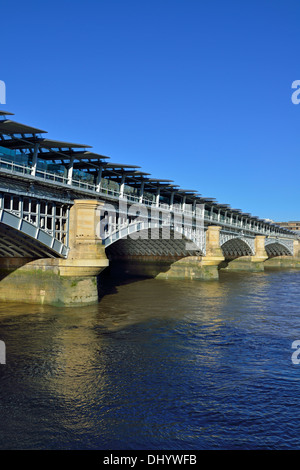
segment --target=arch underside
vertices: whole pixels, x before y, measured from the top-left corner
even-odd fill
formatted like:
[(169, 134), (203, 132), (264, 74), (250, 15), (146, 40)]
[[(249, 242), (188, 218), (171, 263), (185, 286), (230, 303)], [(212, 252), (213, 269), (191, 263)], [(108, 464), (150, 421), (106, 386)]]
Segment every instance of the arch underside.
[(279, 256), (292, 256), (293, 254), (289, 249), (289, 248), (282, 244), (277, 242), (273, 243), (271, 243), (266, 245), (265, 248), (269, 258), (271, 258)]
[(251, 256), (254, 254), (251, 248), (244, 240), (237, 238), (232, 238), (224, 243), (221, 247), (222, 251), (224, 255), (225, 259), (233, 259), (244, 256)]
[(57, 253), (42, 244), (36, 240), (34, 240), (22, 233), (17, 230), (0, 223), (0, 257), (17, 257), (34, 258), (57, 257)]
[(109, 259), (122, 258), (128, 256), (171, 256), (176, 257), (199, 256), (203, 256), (202, 250), (190, 240), (184, 236), (170, 230), (168, 239), (161, 228), (154, 230), (142, 230), (122, 238), (115, 241), (106, 248), (106, 253)]
[(2, 209), (0, 212), (0, 257), (20, 257), (33, 258), (56, 257), (65, 257), (67, 254), (68, 248), (61, 242), (57, 240), (50, 234), (36, 226), (32, 223), (26, 220), (21, 218), (15, 214)]

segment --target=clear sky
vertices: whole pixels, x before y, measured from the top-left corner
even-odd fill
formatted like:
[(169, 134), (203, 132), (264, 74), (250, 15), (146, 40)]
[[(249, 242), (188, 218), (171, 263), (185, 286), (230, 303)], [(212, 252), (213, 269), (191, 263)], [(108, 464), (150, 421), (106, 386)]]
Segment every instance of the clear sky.
[(300, 79), (299, 45), (300, 41), (300, 0), (80, 0), (16, 1), (2, 2), (0, 7), (2, 40), (0, 70), (0, 80), (5, 81), (7, 90), (6, 103), (1, 108), (15, 113), (15, 120), (47, 130), (49, 138), (92, 145), (95, 152), (109, 156), (113, 162), (139, 165), (154, 178), (169, 178), (184, 189), (196, 189), (203, 195), (261, 217), (276, 220), (300, 220), (299, 194), (300, 162), (300, 106), (292, 103), (292, 82)]

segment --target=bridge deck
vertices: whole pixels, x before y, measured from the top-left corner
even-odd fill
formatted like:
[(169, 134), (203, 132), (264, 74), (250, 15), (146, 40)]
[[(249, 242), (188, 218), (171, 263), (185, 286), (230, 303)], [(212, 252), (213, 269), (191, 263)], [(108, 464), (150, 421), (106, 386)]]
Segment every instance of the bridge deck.
[[(68, 215), (64, 216), (55, 212), (65, 202), (69, 208), (75, 200), (85, 198), (101, 200), (112, 206), (115, 215), (112, 221), (110, 235), (120, 236), (120, 231), (126, 231), (126, 221), (130, 227), (133, 220), (139, 223), (138, 210), (146, 214), (147, 223), (149, 218), (160, 226), (168, 223), (177, 227), (182, 227), (190, 233), (195, 240), (200, 238), (198, 222), (205, 228), (210, 225), (222, 226), (222, 233), (228, 237), (247, 237), (249, 244), (256, 235), (289, 240), (299, 239), (297, 234), (272, 222), (232, 208), (228, 205), (219, 203), (213, 198), (202, 197), (196, 190), (179, 188), (172, 180), (152, 178), (149, 174), (139, 170), (140, 166), (109, 162), (109, 157), (87, 150), (91, 146), (51, 140), (42, 136), (46, 131), (18, 123), (5, 116), (5, 112), (1, 112), (0, 129), (0, 190), (1, 196), (0, 209), (7, 220), (9, 216), (18, 218), (19, 227), (27, 227), (23, 215), (23, 200), (30, 195), (29, 204), (40, 206), (42, 200), (56, 202), (52, 206), (53, 213), (41, 216), (40, 211), (27, 210), (28, 220), (32, 222), (31, 236), (36, 237), (53, 238), (45, 244), (61, 256), (65, 256), (68, 244)], [(129, 217), (127, 209), (130, 204), (134, 206), (135, 215)], [(19, 209), (14, 210), (14, 195), (18, 196)], [(10, 203), (5, 205), (5, 194), (10, 194)], [(121, 213), (126, 202), (126, 214)]]

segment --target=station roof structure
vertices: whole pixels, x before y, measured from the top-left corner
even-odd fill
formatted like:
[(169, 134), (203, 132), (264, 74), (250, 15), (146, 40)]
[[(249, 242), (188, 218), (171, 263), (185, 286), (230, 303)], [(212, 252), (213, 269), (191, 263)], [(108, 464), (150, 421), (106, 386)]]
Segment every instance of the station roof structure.
[(35, 128), (9, 120), (10, 119), (0, 120), (0, 132), (9, 135), (13, 136), (15, 134), (35, 134), (46, 133), (46, 131)]
[(64, 164), (67, 168), (71, 163), (74, 169), (78, 169), (95, 175), (101, 169), (101, 176), (115, 181), (120, 182), (125, 180), (127, 184), (133, 187), (139, 187), (143, 181), (145, 191), (155, 193), (159, 187), (161, 195), (167, 195), (174, 192), (174, 200), (181, 200), (184, 195), (187, 203), (197, 202), (239, 215), (243, 217), (248, 217), (262, 222), (269, 225), (277, 225), (247, 213), (243, 213), (240, 209), (233, 209), (227, 204), (218, 203), (215, 198), (205, 197), (198, 193), (198, 191), (193, 189), (183, 189), (176, 185), (173, 180), (152, 178), (150, 174), (139, 170), (140, 166), (121, 163), (114, 163), (109, 161), (111, 157), (96, 153), (91, 150), (92, 146), (85, 144), (73, 143), (46, 138), (43, 134), (47, 134), (47, 131), (26, 125), (14, 121), (9, 118), (15, 114), (7, 111), (0, 110), (0, 146), (10, 150), (16, 151), (31, 158), (36, 155), (38, 159), (44, 160), (50, 162)]
[(7, 111), (0, 111), (0, 116), (10, 115), (14, 115), (15, 114)]

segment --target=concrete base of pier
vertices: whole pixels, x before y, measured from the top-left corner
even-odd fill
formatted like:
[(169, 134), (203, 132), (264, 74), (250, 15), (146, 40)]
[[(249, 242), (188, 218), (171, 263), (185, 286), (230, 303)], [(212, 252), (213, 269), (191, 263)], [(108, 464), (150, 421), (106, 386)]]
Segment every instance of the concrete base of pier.
[(182, 258), (166, 256), (132, 256), (125, 259), (121, 259), (110, 262), (110, 274), (112, 278), (121, 276), (136, 277), (146, 277), (159, 279), (180, 280), (186, 279), (195, 280), (209, 280), (218, 279), (218, 265), (219, 261), (215, 260), (210, 260), (200, 257), (186, 257)]
[(264, 271), (264, 262), (265, 258), (259, 259), (261, 258), (255, 258), (251, 256), (246, 256), (231, 260), (225, 260), (219, 265), (219, 269), (223, 271), (242, 272), (240, 271), (253, 272), (260, 272)]
[(218, 261), (206, 260), (200, 257), (193, 257), (191, 256), (180, 259), (171, 265), (169, 270), (165, 272), (160, 272), (155, 278), (162, 279), (175, 279), (182, 280), (180, 279), (201, 280), (205, 281), (210, 280), (214, 280), (219, 278), (218, 269)]
[(272, 268), (277, 268), (281, 269), (288, 268), (300, 268), (300, 257), (284, 256), (280, 256), (272, 258), (271, 258), (265, 261), (264, 264), (265, 269)]
[[(89, 305), (98, 302), (98, 295), (97, 274), (107, 266), (108, 262), (103, 259), (103, 266), (85, 266), (60, 266), (59, 263), (64, 260), (50, 259), (31, 260), (23, 258), (2, 258), (0, 261), (0, 302), (17, 302), (37, 304), (45, 304), (57, 306), (74, 306)], [(72, 275), (65, 275), (66, 272)]]

